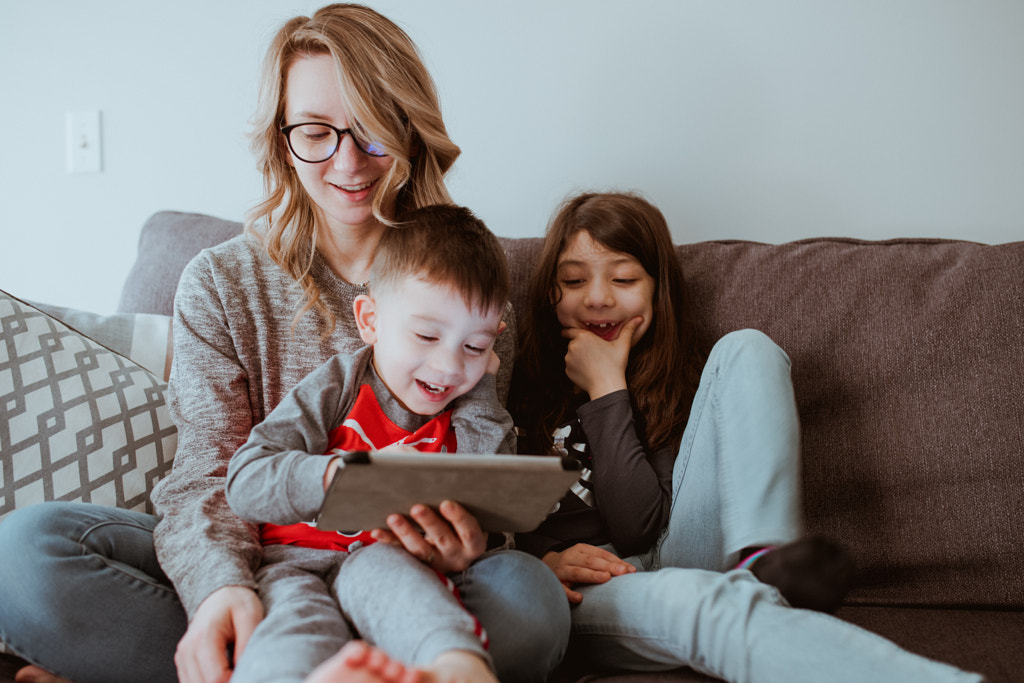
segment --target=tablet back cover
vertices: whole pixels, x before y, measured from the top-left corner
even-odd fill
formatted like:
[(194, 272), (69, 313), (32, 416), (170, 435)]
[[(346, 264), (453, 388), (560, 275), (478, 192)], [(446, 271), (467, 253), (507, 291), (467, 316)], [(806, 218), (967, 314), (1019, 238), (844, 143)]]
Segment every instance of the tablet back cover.
[(359, 452), (346, 454), (344, 466), (339, 468), (325, 498), (317, 523), (318, 529), (352, 531), (386, 527), (386, 517), (393, 513), (407, 514), (412, 506), (418, 503), (436, 508), (443, 500), (453, 500), (461, 504), (476, 517), (484, 531), (531, 531), (540, 524), (580, 475), (575, 460), (553, 456), (542, 456)]

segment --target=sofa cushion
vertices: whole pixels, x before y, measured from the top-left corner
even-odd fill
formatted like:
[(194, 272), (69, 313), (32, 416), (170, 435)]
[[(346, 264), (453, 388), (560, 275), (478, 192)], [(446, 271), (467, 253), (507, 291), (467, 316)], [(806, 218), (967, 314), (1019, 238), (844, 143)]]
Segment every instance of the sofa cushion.
[(678, 248), (707, 342), (733, 329), (753, 326), (769, 334), (790, 354), (802, 427), (805, 509), (811, 529), (843, 540), (853, 548), (861, 567), (862, 584), (851, 598), (857, 603), (1007, 607), (1024, 608), (1024, 546), (1019, 539), (1024, 523), (1024, 362), (1024, 242), (996, 245), (940, 240), (899, 240), (876, 242), (841, 239), (815, 239), (779, 245), (727, 242)]
[(84, 501), (152, 512), (148, 494), (155, 482), (169, 471), (177, 441), (176, 430), (169, 417), (166, 402), (166, 383), (146, 369), (20, 300), (0, 291), (0, 496), (0, 519), (16, 508), (47, 500)]
[(140, 313), (136, 314), (122, 313), (104, 315), (37, 302), (26, 302), (31, 306), (65, 324), (70, 328), (115, 352), (130, 359), (166, 382), (169, 376), (173, 352), (172, 319), (169, 315)]
[[(938, 605), (1024, 608), (1024, 550), (1020, 530), (1024, 528), (1024, 315), (1024, 242), (988, 246), (964, 241), (912, 239), (879, 242), (821, 238), (776, 245), (736, 241), (707, 242), (677, 246), (705, 346), (730, 331), (750, 327), (767, 332), (790, 355), (801, 423), (805, 509), (809, 529), (849, 544), (858, 560), (861, 580), (850, 601), (861, 604)], [(540, 239), (505, 240), (516, 286), (513, 296), (519, 312), (525, 304), (522, 288), (539, 253)]]
[[(790, 354), (803, 433), (804, 501), (809, 530), (835, 537), (851, 547), (859, 562), (861, 582), (850, 598), (857, 604), (984, 606), (1024, 609), (1024, 550), (1019, 531), (1024, 524), (1024, 411), (1024, 242), (987, 246), (964, 241), (914, 239), (881, 242), (820, 238), (776, 245), (736, 241), (707, 242), (677, 246), (706, 346), (729, 331), (753, 326), (769, 334)], [(146, 223), (137, 261), (122, 301), (134, 299), (132, 290), (160, 289), (151, 279), (177, 282), (179, 272), (148, 271), (163, 250), (187, 243), (172, 258), (187, 261), (195, 251), (237, 234), (242, 225), (195, 214), (163, 212)], [(541, 238), (501, 238), (510, 262), (513, 303), (521, 316), (525, 302), (525, 287), (540, 250)], [(170, 312), (170, 292), (162, 309), (146, 312)]]
[(118, 307), (119, 313), (144, 313), (172, 315), (174, 296), (180, 275), (187, 264), (200, 250), (230, 239), (242, 231), (242, 224), (202, 214), (168, 211), (162, 211), (151, 216), (142, 227), (136, 260), (127, 276)]

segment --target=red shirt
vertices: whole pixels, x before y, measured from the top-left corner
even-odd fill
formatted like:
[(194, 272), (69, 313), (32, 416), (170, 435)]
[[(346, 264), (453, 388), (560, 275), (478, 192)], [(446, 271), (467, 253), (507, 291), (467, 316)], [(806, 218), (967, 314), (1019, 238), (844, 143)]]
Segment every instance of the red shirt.
[[(396, 425), (384, 414), (370, 386), (364, 383), (360, 388), (352, 408), (342, 424), (330, 431), (328, 455), (340, 454), (351, 451), (379, 450), (392, 445), (408, 445), (424, 452), (453, 453), (457, 450), (456, 436), (451, 426), (451, 411), (446, 411), (432, 419), (413, 433)], [(314, 522), (284, 525), (261, 524), (261, 541), (263, 545), (287, 544), (314, 548), (345, 551), (375, 542), (368, 531), (345, 532), (317, 530)]]

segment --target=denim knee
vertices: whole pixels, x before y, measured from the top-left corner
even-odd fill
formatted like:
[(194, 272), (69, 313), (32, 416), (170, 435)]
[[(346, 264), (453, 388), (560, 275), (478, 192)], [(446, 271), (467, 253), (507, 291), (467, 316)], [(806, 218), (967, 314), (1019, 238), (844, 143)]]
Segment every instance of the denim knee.
[(501, 595), (500, 606), (492, 604), (488, 614), (477, 613), (490, 634), (490, 651), (497, 667), (500, 680), (514, 682), (545, 681), (561, 660), (568, 646), (571, 619), (568, 601), (560, 583), (552, 571), (537, 558), (519, 551), (503, 551), (482, 559), (469, 571), (473, 574), (467, 578), (477, 593), (481, 582), (489, 586), (488, 593)]
[(36, 622), (40, 614), (48, 614), (47, 610), (60, 608), (54, 602), (50, 588), (53, 584), (52, 577), (62, 555), (61, 549), (62, 539), (56, 529), (61, 525), (62, 511), (58, 504), (44, 503), (16, 510), (0, 522), (0, 612), (0, 638), (13, 645), (27, 624)]
[[(51, 539), (64, 537), (69, 529), (68, 503), (46, 502), (16, 510), (6, 517), (0, 525), (0, 556), (6, 559), (0, 565), (0, 576), (19, 567), (23, 567), (34, 558), (38, 559), (53, 554), (54, 548)], [(7, 585), (4, 581), (0, 585)]]
[(758, 367), (779, 363), (788, 371), (791, 366), (790, 358), (783, 349), (779, 346), (766, 334), (758, 330), (749, 328), (729, 332), (718, 340), (712, 349), (708, 359), (708, 365), (732, 365), (738, 363), (747, 364)]

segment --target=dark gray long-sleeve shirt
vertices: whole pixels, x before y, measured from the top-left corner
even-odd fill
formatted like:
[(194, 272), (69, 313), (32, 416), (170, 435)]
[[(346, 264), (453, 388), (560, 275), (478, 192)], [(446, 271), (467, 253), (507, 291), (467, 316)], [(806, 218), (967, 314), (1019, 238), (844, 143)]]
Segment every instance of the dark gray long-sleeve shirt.
[(673, 467), (678, 448), (668, 447), (647, 453), (637, 436), (628, 391), (621, 390), (585, 403), (577, 409), (579, 430), (563, 429), (567, 454), (578, 458), (584, 468), (584, 480), (564, 497), (556, 510), (533, 532), (515, 535), (516, 547), (539, 557), (551, 551), (562, 551), (576, 543), (596, 545), (612, 544), (622, 557), (639, 553), (651, 547), (668, 520), (671, 504)]

